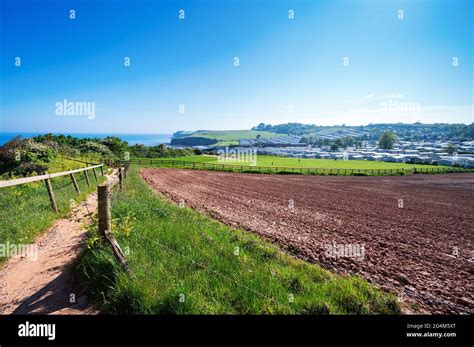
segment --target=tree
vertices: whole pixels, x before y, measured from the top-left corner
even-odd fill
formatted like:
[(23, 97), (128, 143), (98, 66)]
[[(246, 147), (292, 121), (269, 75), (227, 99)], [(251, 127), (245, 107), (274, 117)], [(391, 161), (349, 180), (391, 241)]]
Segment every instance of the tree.
[(110, 136), (100, 141), (101, 143), (109, 148), (112, 153), (119, 157), (123, 157), (123, 154), (129, 149), (128, 142), (124, 141), (118, 137), (114, 136)]
[(392, 149), (394, 144), (396, 140), (395, 134), (394, 133), (390, 131), (383, 132), (379, 139), (379, 147), (383, 149)]
[(338, 150), (339, 146), (335, 143), (331, 145), (330, 150), (334, 152)]
[(456, 152), (457, 152), (457, 146), (455, 146), (451, 144), (449, 145), (448, 146), (446, 150), (447, 153), (452, 154)]
[(163, 144), (159, 144), (161, 145), (155, 146), (155, 147), (160, 158), (161, 157), (166, 157), (167, 155), (167, 149), (165, 145)]

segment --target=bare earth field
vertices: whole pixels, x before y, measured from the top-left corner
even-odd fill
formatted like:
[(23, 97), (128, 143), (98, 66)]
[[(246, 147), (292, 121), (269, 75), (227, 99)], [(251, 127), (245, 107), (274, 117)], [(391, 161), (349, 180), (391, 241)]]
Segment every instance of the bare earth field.
[[(394, 177), (361, 177), (248, 174), (168, 169), (142, 169), (142, 178), (156, 190), (177, 202), (183, 201), (187, 206), (206, 212), (228, 224), (246, 229), (278, 244), (282, 248), (302, 258), (339, 273), (357, 273), (382, 288), (398, 294), (407, 312), (452, 313), (474, 313), (473, 275), (474, 271), (473, 233), (474, 227), (474, 175), (464, 174), (434, 175), (418, 175)], [(358, 255), (328, 253), (328, 246), (353, 244), (359, 251)]]

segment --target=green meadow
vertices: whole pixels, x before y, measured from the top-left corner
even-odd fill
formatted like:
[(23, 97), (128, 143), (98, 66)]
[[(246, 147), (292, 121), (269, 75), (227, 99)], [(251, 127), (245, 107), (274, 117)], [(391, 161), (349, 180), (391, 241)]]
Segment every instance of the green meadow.
[(263, 138), (269, 138), (277, 136), (282, 136), (282, 134), (278, 134), (273, 132), (264, 131), (248, 130), (224, 130), (220, 131), (200, 131), (193, 133), (187, 136), (194, 137), (207, 137), (205, 138), (215, 139), (219, 141), (226, 141), (244, 139), (255, 139), (259, 134)]
[[(440, 166), (415, 164), (395, 163), (391, 163), (375, 161), (359, 160), (345, 160), (323, 159), (297, 158), (292, 158), (273, 156), (261, 155), (257, 155), (256, 166), (275, 167), (304, 168), (339, 169), (356, 169), (379, 170), (423, 168), (450, 168), (446, 166)], [(244, 166), (251, 165), (247, 162), (232, 161), (220, 162), (216, 156), (203, 156), (188, 156), (177, 158), (166, 158), (166, 160), (183, 161), (206, 163), (222, 164)], [(144, 162), (150, 160), (144, 158)], [(156, 159), (157, 163), (160, 159)]]
[(247, 130), (225, 130), (219, 131), (199, 131), (192, 133), (188, 134), (187, 137), (203, 137), (220, 141), (215, 145), (223, 146), (227, 146), (238, 145), (240, 139), (256, 139), (258, 135), (262, 138), (269, 138), (282, 135), (272, 132), (265, 131)]

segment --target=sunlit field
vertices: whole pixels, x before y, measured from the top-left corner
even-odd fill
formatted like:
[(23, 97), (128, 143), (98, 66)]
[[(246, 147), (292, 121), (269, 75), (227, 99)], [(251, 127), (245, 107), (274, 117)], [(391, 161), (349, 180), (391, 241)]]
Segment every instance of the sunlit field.
[[(196, 156), (188, 156), (176, 158), (166, 158), (166, 160), (183, 161), (206, 163), (246, 166), (283, 167), (294, 168), (310, 168), (333, 169), (357, 169), (378, 170), (389, 169), (438, 168), (448, 168), (447, 166), (443, 166), (397, 163), (391, 163), (375, 161), (359, 160), (345, 160), (323, 159), (295, 158), (290, 158), (274, 156), (258, 155), (255, 162), (245, 161), (236, 161), (228, 158), (220, 159), (216, 156), (198, 155)], [(150, 158), (144, 158), (143, 163), (148, 162)], [(140, 159), (134, 159), (135, 162)], [(155, 160), (157, 163), (160, 159)]]

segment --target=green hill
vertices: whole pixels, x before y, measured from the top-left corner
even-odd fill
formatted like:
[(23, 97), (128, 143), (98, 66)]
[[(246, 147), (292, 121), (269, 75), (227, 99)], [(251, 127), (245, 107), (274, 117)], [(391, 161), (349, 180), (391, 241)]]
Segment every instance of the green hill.
[[(268, 138), (278, 136), (277, 133), (267, 131), (245, 130), (224, 130), (220, 131), (204, 130), (200, 130), (195, 132), (179, 132), (174, 135), (171, 144), (180, 144), (185, 138), (186, 145), (195, 146), (204, 144), (203, 143), (202, 139), (216, 140), (217, 142), (211, 145), (215, 146), (238, 145), (238, 139), (255, 139), (259, 135), (263, 138)], [(192, 139), (196, 138), (195, 144)]]

